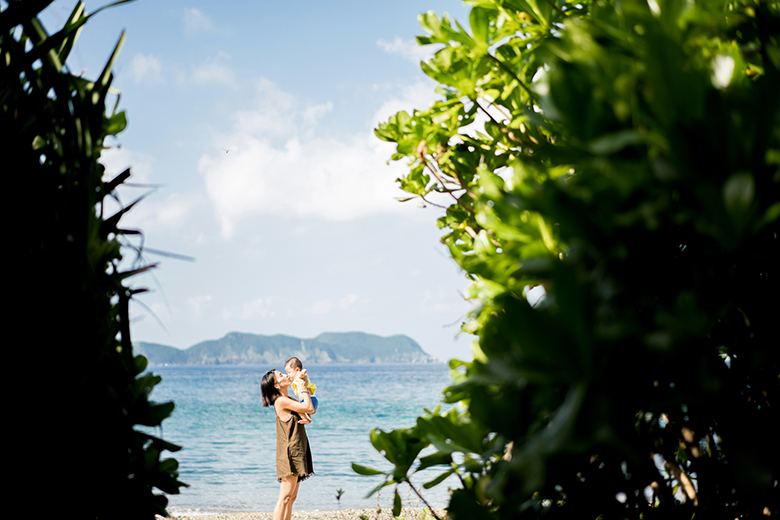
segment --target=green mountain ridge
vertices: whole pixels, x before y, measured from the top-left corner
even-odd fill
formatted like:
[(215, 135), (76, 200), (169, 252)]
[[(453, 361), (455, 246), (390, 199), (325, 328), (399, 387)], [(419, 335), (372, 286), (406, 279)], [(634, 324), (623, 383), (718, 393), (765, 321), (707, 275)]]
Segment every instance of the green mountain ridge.
[(148, 359), (150, 365), (205, 365), (228, 364), (280, 364), (295, 355), (306, 364), (335, 363), (426, 363), (437, 362), (436, 358), (428, 354), (412, 339), (404, 335), (384, 337), (361, 332), (323, 333), (312, 339), (305, 339), (284, 335), (269, 336), (237, 332), (232, 332), (219, 339), (203, 341), (184, 350), (156, 343), (138, 342), (133, 345), (135, 353), (143, 355)]

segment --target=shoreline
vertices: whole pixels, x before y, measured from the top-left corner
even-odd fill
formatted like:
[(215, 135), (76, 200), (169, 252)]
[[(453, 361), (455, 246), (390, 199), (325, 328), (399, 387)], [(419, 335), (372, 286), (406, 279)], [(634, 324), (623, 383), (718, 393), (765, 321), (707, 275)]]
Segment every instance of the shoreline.
[[(379, 511), (375, 508), (366, 509), (347, 509), (324, 511), (299, 511), (293, 510), (291, 520), (359, 520), (365, 516), (370, 520), (393, 520), (392, 508), (384, 508)], [(185, 512), (177, 514), (171, 513), (170, 520), (272, 520), (273, 512), (266, 512), (205, 511), (201, 512)], [(435, 520), (435, 517), (431, 515), (427, 508), (421, 507), (403, 507), (399, 518), (406, 520)], [(446, 514), (445, 509), (436, 509), (435, 512), (440, 519), (444, 519)], [(164, 517), (157, 516), (157, 520), (163, 520)]]

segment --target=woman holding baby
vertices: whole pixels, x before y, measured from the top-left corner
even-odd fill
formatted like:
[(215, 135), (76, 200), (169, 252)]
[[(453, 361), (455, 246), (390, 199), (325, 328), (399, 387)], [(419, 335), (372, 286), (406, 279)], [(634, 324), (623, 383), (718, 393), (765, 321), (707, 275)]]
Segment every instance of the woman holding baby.
[(263, 406), (273, 406), (276, 414), (276, 430), (277, 442), (276, 455), (277, 477), (281, 485), (279, 497), (273, 513), (273, 520), (290, 520), (293, 504), (297, 497), (299, 484), (314, 473), (311, 452), (302, 417), (315, 411), (309, 390), (304, 387), (299, 394), (300, 402), (288, 396), (288, 388), (291, 384), (290, 377), (276, 370), (270, 370), (262, 377), (261, 386)]

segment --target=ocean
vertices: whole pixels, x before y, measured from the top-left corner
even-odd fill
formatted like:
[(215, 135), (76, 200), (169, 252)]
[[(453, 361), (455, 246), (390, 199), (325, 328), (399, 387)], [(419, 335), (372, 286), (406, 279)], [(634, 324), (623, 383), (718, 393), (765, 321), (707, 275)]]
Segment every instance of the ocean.
[[(150, 396), (155, 402), (174, 400), (176, 407), (172, 416), (165, 420), (162, 427), (151, 431), (168, 441), (184, 446), (180, 452), (163, 455), (175, 457), (179, 462), (180, 479), (191, 486), (178, 495), (169, 495), (169, 511), (178, 514), (212, 511), (272, 511), (279, 493), (275, 467), (275, 415), (272, 407), (261, 407), (260, 379), (266, 371), (280, 366), (252, 365), (223, 365), (219, 366), (154, 366), (149, 371), (163, 377)], [(372, 428), (387, 430), (414, 426), (417, 417), (441, 404), (442, 391), (450, 382), (448, 366), (444, 364), (328, 364), (307, 366), (311, 380), (317, 385), (318, 412), (306, 428), (312, 452), (315, 475), (301, 484), (294, 510), (302, 511), (392, 507), (393, 487), (384, 488), (379, 498), (365, 496), (383, 478), (360, 476), (352, 471), (350, 464), (354, 462), (383, 470), (392, 467), (370, 444), (369, 433)], [(445, 507), (448, 502), (447, 486), (457, 484), (452, 478), (430, 490), (421, 490), (432, 507)], [(405, 506), (424, 506), (406, 485), (399, 488)], [(418, 486), (432, 479), (445, 469), (425, 469), (413, 482)], [(335, 497), (339, 488), (344, 491), (339, 502)]]

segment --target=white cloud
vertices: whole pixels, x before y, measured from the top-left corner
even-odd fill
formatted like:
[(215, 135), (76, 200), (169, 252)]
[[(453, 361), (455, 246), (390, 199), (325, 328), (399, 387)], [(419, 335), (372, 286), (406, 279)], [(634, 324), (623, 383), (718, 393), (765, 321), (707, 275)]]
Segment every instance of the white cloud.
[(208, 32), (213, 29), (213, 25), (209, 17), (197, 8), (184, 9), (184, 15), (185, 33), (189, 36), (194, 36), (203, 32)]
[(219, 52), (214, 58), (206, 60), (200, 64), (193, 66), (189, 78), (191, 82), (200, 85), (216, 85), (237, 86), (237, 82), (235, 74), (233, 70), (229, 65), (230, 55), (224, 52)]
[(138, 53), (134, 55), (129, 64), (129, 73), (133, 81), (137, 84), (143, 84), (149, 86), (164, 84), (165, 80), (163, 76), (163, 69), (161, 61), (152, 54), (146, 55)]
[(172, 193), (157, 200), (149, 200), (150, 214), (155, 215), (155, 224), (159, 224), (171, 228), (178, 228), (193, 212), (198, 203), (197, 197), (183, 195), (176, 193)]
[(122, 172), (127, 168), (131, 168), (131, 176), (127, 182), (144, 184), (149, 183), (153, 170), (152, 165), (155, 159), (150, 155), (131, 150), (125, 147), (114, 146), (104, 149), (101, 153), (100, 161), (105, 169), (104, 178), (110, 179)]
[(270, 308), (271, 302), (271, 298), (260, 298), (243, 304), (243, 311), (240, 319), (247, 320), (258, 318), (275, 317), (276, 313)]
[(157, 322), (159, 320), (165, 321), (164, 318), (170, 316), (170, 309), (165, 303), (158, 301), (154, 302), (150, 302), (146, 294), (139, 297), (133, 298), (130, 303), (130, 321), (135, 324), (148, 321), (155, 323), (154, 327), (158, 327)]
[(200, 295), (198, 296), (194, 296), (187, 299), (187, 303), (190, 307), (192, 311), (192, 318), (199, 318), (202, 314), (203, 310), (212, 299), (211, 295)]
[[(166, 193), (166, 188), (162, 188), (144, 199), (122, 218), (122, 227), (126, 228), (146, 230), (153, 230), (160, 232), (170, 230), (180, 233), (191, 233), (191, 221), (198, 213), (198, 207), (204, 208), (207, 202), (197, 195), (173, 193)], [(130, 202), (148, 190), (135, 188), (131, 194), (128, 187), (125, 192), (133, 197), (125, 197), (124, 203)], [(190, 240), (196, 241), (195, 237)]]
[(393, 41), (389, 42), (383, 39), (377, 40), (377, 45), (389, 54), (400, 56), (415, 63), (422, 61), (426, 61), (430, 60), (438, 49), (431, 45), (421, 46), (414, 40), (404, 40), (399, 37), (395, 37)]
[(314, 303), (307, 311), (312, 314), (327, 314), (333, 309), (334, 305), (332, 301), (328, 300), (323, 300)]
[(425, 291), (419, 307), (421, 314), (428, 314), (435, 313), (452, 314), (458, 308), (455, 304), (458, 300), (454, 300), (454, 295), (449, 291), (439, 289), (436, 294), (435, 294), (430, 291)]
[[(204, 177), (208, 194), (220, 221), (223, 237), (230, 238), (240, 220), (256, 215), (276, 215), (319, 218), (329, 220), (347, 220), (371, 214), (410, 211), (393, 198), (403, 195), (394, 181), (406, 171), (402, 163), (386, 164), (395, 147), (377, 139), (369, 127), (362, 133), (337, 139), (323, 134), (318, 128), (318, 120), (333, 110), (331, 103), (303, 106), (293, 97), (281, 91), (269, 81), (264, 80), (257, 83), (258, 100), (254, 108), (233, 113), (234, 129), (228, 134), (215, 136), (215, 149), (230, 148), (230, 154), (203, 155), (198, 162), (198, 170)], [(386, 102), (372, 118), (372, 123), (385, 119), (398, 110), (427, 107), (435, 96), (430, 85), (420, 84), (405, 89), (400, 97)]]
[(330, 300), (321, 300), (314, 303), (309, 307), (305, 309), (305, 312), (309, 314), (321, 315), (330, 313), (332, 311), (337, 307), (343, 311), (348, 311), (351, 306), (358, 302), (359, 297), (356, 293), (351, 293), (337, 300), (337, 304)]
[[(202, 195), (171, 193), (162, 188), (137, 205), (122, 218), (122, 226), (126, 228), (150, 229), (163, 227), (170, 229), (180, 228), (197, 209), (208, 203)], [(112, 147), (102, 151), (101, 162), (105, 168), (104, 179), (111, 179), (129, 167), (132, 175), (126, 182), (132, 184), (149, 185), (149, 187), (120, 186), (119, 193), (122, 203), (126, 205), (150, 190), (153, 171), (152, 165), (155, 160), (152, 156), (130, 150), (124, 147)], [(119, 204), (110, 198), (106, 198), (106, 213), (111, 214), (119, 209)]]
[(385, 122), (391, 116), (402, 110), (410, 112), (414, 109), (424, 109), (430, 106), (435, 100), (437, 96), (434, 91), (434, 84), (429, 81), (418, 81), (417, 83), (404, 87), (400, 96), (394, 97), (385, 102), (375, 113), (372, 117), (370, 122), (371, 128), (376, 128), (381, 122)]
[(235, 112), (232, 116), (234, 123), (234, 134), (239, 135), (249, 135), (262, 138), (288, 139), (296, 135), (300, 126), (300, 122), (296, 121), (297, 111), (296, 101), (293, 96), (280, 90), (275, 84), (264, 78), (256, 82), (255, 87), (260, 109), (254, 108)]
[(302, 129), (304, 133), (308, 133), (313, 130), (320, 119), (325, 115), (333, 110), (333, 105), (330, 101), (325, 104), (308, 107), (303, 111), (302, 118)]
[(347, 310), (359, 300), (358, 294), (352, 293), (340, 299), (338, 303), (339, 307), (343, 310)]

